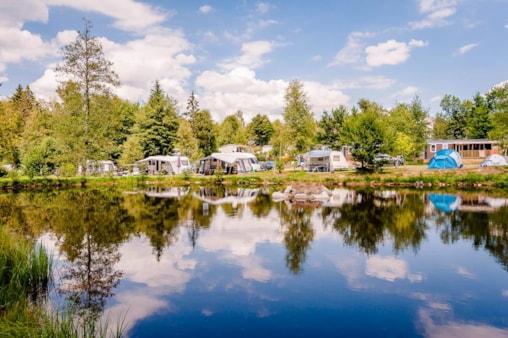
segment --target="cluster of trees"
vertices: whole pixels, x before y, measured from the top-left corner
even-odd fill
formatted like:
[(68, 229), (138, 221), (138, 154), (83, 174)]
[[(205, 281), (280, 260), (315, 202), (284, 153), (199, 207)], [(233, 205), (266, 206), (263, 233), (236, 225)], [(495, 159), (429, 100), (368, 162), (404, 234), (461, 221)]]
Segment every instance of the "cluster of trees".
[(274, 148), (270, 155), (284, 162), (318, 145), (328, 146), (334, 149), (348, 146), (354, 158), (365, 167), (375, 166), (374, 158), (379, 153), (402, 155), (407, 159), (416, 158), (424, 148), (426, 139), (432, 136), (440, 138), (476, 138), (491, 137), (508, 143), (508, 86), (496, 88), (485, 95), (476, 95), (473, 100), (463, 100), (447, 94), (441, 102), (442, 112), (437, 114), (432, 130), (428, 113), (417, 96), (410, 104), (400, 103), (388, 110), (374, 102), (363, 99), (352, 109), (341, 106), (323, 114), (319, 122), (315, 119), (301, 82), (297, 80), (292, 81), (286, 91), (283, 119), (272, 121), (266, 115), (258, 114), (249, 123), (245, 122), (242, 111), (226, 116), (220, 124), (215, 122), (210, 111), (201, 108), (194, 92), (190, 95), (185, 112), (179, 112), (177, 102), (166, 94), (156, 80), (146, 104), (132, 103), (113, 94), (111, 89), (119, 84), (118, 78), (112, 69), (112, 65), (105, 57), (99, 40), (91, 34), (90, 22), (85, 22), (85, 28), (72, 43), (63, 48), (63, 63), (56, 68), (62, 80), (57, 91), (58, 99), (48, 103), (39, 101), (29, 87), (19, 86), (11, 97), (0, 102), (0, 164), (9, 164), (22, 169), (29, 175), (44, 175), (56, 172), (62, 175), (72, 175), (89, 160), (112, 160), (124, 167), (149, 155), (167, 155), (179, 151), (193, 160), (206, 156), (217, 150), (219, 146), (230, 143), (257, 146), (271, 144)]
[(444, 96), (441, 102), (442, 112), (437, 114), (434, 122), (433, 131), (433, 136), (437, 138), (449, 139), (452, 138), (456, 139), (471, 138), (475, 139), (484, 138), (491, 138), (501, 141), (505, 146), (508, 142), (508, 82), (504, 85), (497, 86), (484, 95), (478, 93), (471, 99), (462, 100), (456, 96), (448, 95)]

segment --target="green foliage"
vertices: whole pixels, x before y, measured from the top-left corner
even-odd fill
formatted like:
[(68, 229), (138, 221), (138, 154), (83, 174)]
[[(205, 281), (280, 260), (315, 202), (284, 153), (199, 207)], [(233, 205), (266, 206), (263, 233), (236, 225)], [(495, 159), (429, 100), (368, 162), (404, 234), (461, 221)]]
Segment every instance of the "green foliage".
[(390, 129), (395, 130), (397, 134), (395, 137), (396, 141), (396, 145), (394, 149), (394, 155), (404, 155), (405, 159), (410, 159), (418, 157), (425, 147), (429, 132), (427, 122), (428, 113), (423, 109), (419, 98), (415, 97), (410, 104), (401, 103), (397, 105), (389, 112), (388, 121), (387, 120)]
[(139, 137), (144, 156), (163, 155), (170, 155), (174, 150), (176, 143), (176, 135), (178, 128), (178, 119), (176, 109), (176, 102), (168, 97), (161, 88), (157, 80), (151, 92), (148, 102), (144, 108), (144, 114), (142, 119), (139, 123)]
[(177, 147), (181, 154), (188, 157), (192, 161), (199, 159), (201, 157), (201, 153), (198, 146), (198, 142), (194, 134), (190, 123), (186, 120), (182, 119), (179, 124), (179, 128), (177, 134), (178, 143), (177, 141)]
[(139, 160), (143, 159), (143, 148), (141, 147), (139, 137), (136, 135), (131, 135), (122, 146), (122, 151), (121, 156), (119, 160), (119, 164), (123, 166), (127, 166), (132, 164)]
[(412, 157), (414, 157), (417, 152), (417, 147), (415, 144), (413, 139), (408, 134), (401, 132), (397, 132), (394, 144), (394, 149), (393, 153), (398, 155), (402, 155), (405, 159), (409, 159)]
[(286, 91), (285, 98), (284, 120), (288, 128), (289, 138), (295, 152), (300, 153), (307, 151), (313, 146), (316, 130), (316, 123), (307, 101), (307, 97), (303, 90), (303, 84), (297, 80), (293, 80), (289, 85)]
[(291, 143), (288, 127), (280, 121), (276, 120), (273, 124), (274, 132), (271, 139), (272, 147), (272, 155), (276, 157), (281, 157), (288, 153)]
[(270, 143), (271, 138), (274, 132), (274, 128), (272, 124), (266, 115), (257, 114), (251, 121), (248, 125), (247, 128), (255, 145), (260, 146), (266, 145)]
[(201, 153), (205, 156), (207, 156), (217, 150), (216, 129), (214, 122), (209, 111), (205, 110), (200, 110), (194, 114), (191, 120), (191, 126), (198, 143), (198, 147)]
[(489, 137), (500, 141), (502, 146), (504, 147), (505, 153), (507, 153), (508, 147), (508, 83), (503, 86), (495, 88), (487, 94), (487, 100), (488, 104), (492, 111), (492, 115), (493, 129), (489, 133)]
[(445, 95), (442, 99), (440, 104), (445, 116), (447, 120), (447, 138), (462, 139), (466, 137), (466, 113), (463, 106), (461, 101), (458, 97), (450, 95)]
[(478, 93), (474, 98), (472, 102), (468, 101), (464, 101), (463, 106), (466, 112), (467, 120), (467, 138), (479, 139), (486, 138), (488, 134), (493, 128), (491, 117), (490, 110), (488, 106), (486, 98)]
[(91, 117), (94, 104), (92, 97), (94, 95), (107, 95), (109, 87), (118, 85), (119, 83), (117, 74), (112, 69), (112, 63), (106, 59), (100, 42), (98, 38), (93, 36), (91, 32), (92, 25), (89, 21), (84, 20), (85, 25), (83, 30), (79, 31), (75, 40), (62, 48), (63, 58), (63, 62), (56, 69), (58, 73), (66, 78), (72, 78), (76, 88), (82, 96), (80, 103), (79, 111), (82, 115), (80, 120), (83, 129), (82, 144), (84, 153), (80, 160), (81, 164), (93, 157), (93, 150), (96, 140), (96, 136), (92, 131), (98, 126), (105, 126), (101, 123), (93, 125), (93, 120)]
[(345, 106), (341, 106), (337, 108), (332, 110), (330, 114), (325, 111), (319, 123), (319, 128), (317, 136), (317, 141), (322, 144), (329, 146), (333, 149), (338, 150), (344, 145), (344, 141), (341, 133), (343, 124), (348, 114), (347, 108)]
[(38, 176), (45, 176), (54, 173), (58, 163), (57, 160), (59, 152), (56, 145), (54, 138), (47, 137), (42, 140), (41, 143), (33, 147), (30, 151), (25, 154), (23, 161), (25, 172), (29, 177)]
[(353, 114), (347, 118), (344, 124), (344, 139), (350, 147), (351, 154), (355, 160), (361, 163), (361, 169), (375, 169), (377, 164), (374, 159), (377, 154), (391, 151), (393, 146), (394, 136), (385, 120), (380, 107), (367, 101), (363, 100), (360, 105), (361, 111)]
[(220, 146), (228, 144), (247, 144), (247, 134), (244, 126), (244, 122), (241, 114), (233, 114), (227, 116), (219, 126), (218, 129), (218, 145)]
[(13, 306), (17, 303), (23, 302), (29, 298), (36, 299), (43, 294), (46, 290), (51, 277), (50, 273), (51, 269), (51, 261), (43, 247), (39, 245), (33, 246), (20, 237), (10, 232), (4, 227), (0, 225), (0, 308), (4, 309)]
[(439, 113), (437, 113), (434, 119), (434, 121), (432, 133), (432, 137), (436, 139), (447, 139), (448, 137), (448, 127), (446, 118), (443, 114)]

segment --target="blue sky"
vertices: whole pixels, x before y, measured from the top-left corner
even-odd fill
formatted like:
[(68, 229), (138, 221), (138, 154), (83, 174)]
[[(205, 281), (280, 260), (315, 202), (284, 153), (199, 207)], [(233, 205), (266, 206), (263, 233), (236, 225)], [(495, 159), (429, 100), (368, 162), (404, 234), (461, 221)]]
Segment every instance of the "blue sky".
[(93, 22), (95, 35), (101, 37), (106, 55), (113, 63), (123, 85), (115, 90), (121, 96), (136, 102), (145, 100), (154, 81), (159, 78), (166, 91), (183, 105), (191, 90), (196, 90), (203, 108), (209, 108), (217, 119), (240, 109), (249, 117), (258, 112), (276, 118), (282, 112), (284, 88), (291, 79), (302, 79), (316, 117), (324, 110), (340, 104), (354, 105), (361, 96), (378, 101), (389, 108), (399, 101), (407, 101), (417, 94), (433, 114), (438, 110), (440, 96), (446, 93), (469, 97), (508, 79), (508, 0), (433, 0), (279, 1), (161, 1), (105, 0), (1, 0), (0, 6), (0, 96), (9, 96), (18, 83), (31, 85), (37, 95), (48, 100), (53, 99), (57, 81), (53, 69), (60, 59), (58, 49), (75, 37), (74, 31), (82, 27), (81, 17), (85, 17)]

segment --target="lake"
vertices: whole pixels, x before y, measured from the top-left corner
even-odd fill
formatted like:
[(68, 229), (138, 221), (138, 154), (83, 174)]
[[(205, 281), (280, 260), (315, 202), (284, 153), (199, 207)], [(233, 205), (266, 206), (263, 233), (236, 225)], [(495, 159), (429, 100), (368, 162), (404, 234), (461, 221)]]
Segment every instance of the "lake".
[(214, 189), (154, 188), (144, 190), (90, 189), (0, 194), (0, 222), (44, 243), (55, 258), (55, 280), (49, 296), (55, 307), (72, 304), (82, 316), (107, 317), (113, 322), (124, 317), (128, 337), (311, 337), (508, 337), (508, 195), (467, 192), (456, 193), (409, 191), (334, 189), (331, 199), (319, 202), (272, 201), (270, 192), (260, 189), (220, 188)]

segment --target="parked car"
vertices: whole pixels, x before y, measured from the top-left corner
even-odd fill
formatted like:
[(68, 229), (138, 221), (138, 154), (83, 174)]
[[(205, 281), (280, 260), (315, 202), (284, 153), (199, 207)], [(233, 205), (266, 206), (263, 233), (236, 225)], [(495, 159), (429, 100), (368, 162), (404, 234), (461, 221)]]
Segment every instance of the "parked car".
[(384, 153), (379, 153), (374, 159), (374, 163), (381, 166), (388, 165), (396, 166), (400, 166), (404, 164), (404, 158), (401, 156), (397, 156), (393, 157), (389, 155)]
[(275, 162), (273, 161), (266, 161), (261, 163), (261, 170), (270, 171), (268, 170), (273, 170), (275, 167)]

